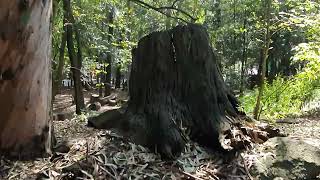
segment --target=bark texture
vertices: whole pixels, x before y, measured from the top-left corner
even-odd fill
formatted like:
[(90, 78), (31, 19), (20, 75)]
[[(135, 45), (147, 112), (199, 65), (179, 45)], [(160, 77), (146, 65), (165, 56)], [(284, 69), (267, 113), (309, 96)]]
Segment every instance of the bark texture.
[(179, 26), (169, 31), (155, 32), (141, 39), (138, 44), (137, 48), (133, 50), (133, 57), (129, 88), (130, 98), (125, 116), (126, 122), (129, 128), (129, 134), (133, 141), (149, 147), (160, 153), (164, 157), (173, 158), (180, 154), (188, 137), (205, 145), (213, 147), (220, 147), (219, 138), (221, 132), (228, 127), (233, 118), (239, 113), (237, 109), (238, 103), (236, 99), (227, 88), (224, 82), (217, 64), (217, 60), (210, 45), (209, 37), (205, 29), (199, 25), (190, 24), (186, 26)]
[(35, 1), (37, 0), (23, 1), (1, 0), (0, 3), (0, 155), (6, 155), (14, 157), (25, 158), (39, 156), (45, 153), (50, 153), (51, 141), (51, 125), (49, 112), (51, 104), (51, 80), (50, 67), (51, 63), (50, 58), (51, 44), (50, 20), (52, 4), (52, 0)]

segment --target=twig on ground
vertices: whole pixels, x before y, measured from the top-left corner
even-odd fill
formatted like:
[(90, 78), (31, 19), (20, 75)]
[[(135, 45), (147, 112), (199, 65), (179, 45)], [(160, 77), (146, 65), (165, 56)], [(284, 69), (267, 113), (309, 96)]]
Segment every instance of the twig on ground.
[(106, 169), (104, 167), (100, 167), (101, 169), (111, 177), (116, 180), (117, 178), (113, 175)]
[(201, 178), (193, 175), (189, 173), (182, 171), (180, 171), (181, 173), (191, 178), (198, 180), (205, 180)]
[(244, 157), (241, 155), (240, 155), (243, 161), (244, 167), (247, 175), (250, 180), (253, 180), (253, 178), (250, 173), (245, 161)]
[(89, 153), (89, 147), (88, 138), (86, 141), (86, 161), (88, 161)]

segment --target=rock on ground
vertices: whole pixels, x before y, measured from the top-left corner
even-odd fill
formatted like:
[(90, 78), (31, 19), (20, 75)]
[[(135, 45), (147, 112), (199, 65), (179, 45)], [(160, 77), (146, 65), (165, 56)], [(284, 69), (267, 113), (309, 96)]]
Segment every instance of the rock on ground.
[(254, 166), (251, 170), (252, 175), (257, 176), (258, 179), (320, 179), (320, 140), (318, 139), (305, 138), (283, 137), (276, 137), (268, 140), (261, 148), (261, 152), (257, 158)]

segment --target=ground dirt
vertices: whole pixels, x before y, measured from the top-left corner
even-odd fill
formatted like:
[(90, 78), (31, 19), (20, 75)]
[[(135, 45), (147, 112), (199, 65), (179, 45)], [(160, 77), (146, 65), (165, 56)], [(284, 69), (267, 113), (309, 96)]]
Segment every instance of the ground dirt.
[[(61, 94), (56, 96), (53, 107), (53, 113), (65, 113), (67, 118), (63, 121), (53, 121), (55, 133), (58, 142), (56, 148), (66, 145), (69, 149), (65, 152), (57, 152), (47, 158), (40, 158), (33, 161), (13, 161), (3, 158), (0, 159), (0, 179), (255, 179), (250, 175), (249, 170), (252, 164), (251, 160), (254, 155), (254, 149), (242, 152), (225, 154), (213, 152), (194, 143), (187, 144), (185, 151), (176, 161), (162, 161), (159, 155), (152, 153), (147, 149), (138, 145), (131, 143), (123, 137), (111, 131), (103, 130), (98, 130), (87, 127), (86, 116), (93, 114), (89, 113), (78, 116), (74, 115), (75, 107), (72, 101), (72, 94), (67, 90)], [(295, 136), (320, 139), (320, 121), (319, 117), (308, 116), (308, 117), (290, 119), (290, 122), (284, 122), (274, 124), (290, 136)], [(117, 108), (117, 106), (104, 106), (100, 111), (105, 111), (109, 109)], [(85, 101), (89, 102), (90, 92), (85, 92)]]

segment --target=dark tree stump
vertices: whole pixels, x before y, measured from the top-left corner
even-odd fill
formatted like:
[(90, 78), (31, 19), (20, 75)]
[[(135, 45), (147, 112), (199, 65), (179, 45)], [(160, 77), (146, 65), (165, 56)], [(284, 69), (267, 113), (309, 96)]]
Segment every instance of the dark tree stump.
[(199, 25), (190, 25), (184, 26), (179, 26), (169, 31), (155, 32), (143, 38), (139, 41), (138, 46), (133, 52), (132, 68), (129, 83), (129, 88), (130, 98), (126, 115), (133, 133), (134, 140), (155, 149), (163, 155), (170, 158), (179, 154), (183, 149), (185, 142), (185, 133), (182, 132), (181, 125), (191, 131), (190, 137), (207, 145), (212, 146), (219, 144), (219, 135), (223, 128), (228, 128), (231, 119), (239, 113), (237, 109), (238, 103), (236, 99), (227, 88), (224, 82), (220, 71), (217, 64), (217, 59), (213, 52), (208, 35), (205, 29)]
[[(132, 66), (129, 84), (129, 88), (130, 98), (126, 112), (123, 118), (129, 129), (129, 136), (135, 142), (146, 146), (158, 152), (165, 158), (173, 158), (180, 154), (183, 149), (188, 137), (205, 145), (213, 147), (221, 147), (219, 142), (220, 134), (229, 127), (233, 120), (239, 113), (237, 109), (238, 103), (236, 99), (227, 88), (224, 82), (220, 71), (217, 64), (217, 59), (213, 52), (208, 35), (205, 29), (199, 25), (190, 24), (186, 26), (179, 26), (169, 31), (155, 32), (141, 39), (138, 44), (137, 48), (133, 50)], [(185, 132), (184, 129), (188, 129), (189, 133)]]
[(90, 99), (89, 103), (90, 101), (90, 103), (99, 102), (99, 95), (97, 94), (91, 94)]
[(94, 111), (99, 111), (101, 108), (101, 103), (99, 102), (95, 102), (90, 104), (87, 106), (87, 109)]
[(99, 95), (95, 94), (93, 94), (90, 96), (90, 100), (89, 103), (94, 104), (94, 103), (99, 102), (101, 106), (103, 106), (107, 104), (109, 104), (111, 106), (115, 106), (117, 103), (117, 99), (116, 101), (117, 96), (116, 94), (112, 94), (106, 97), (100, 98)]
[(56, 121), (64, 121), (66, 118), (67, 114), (65, 113), (54, 113), (53, 116), (53, 120)]

